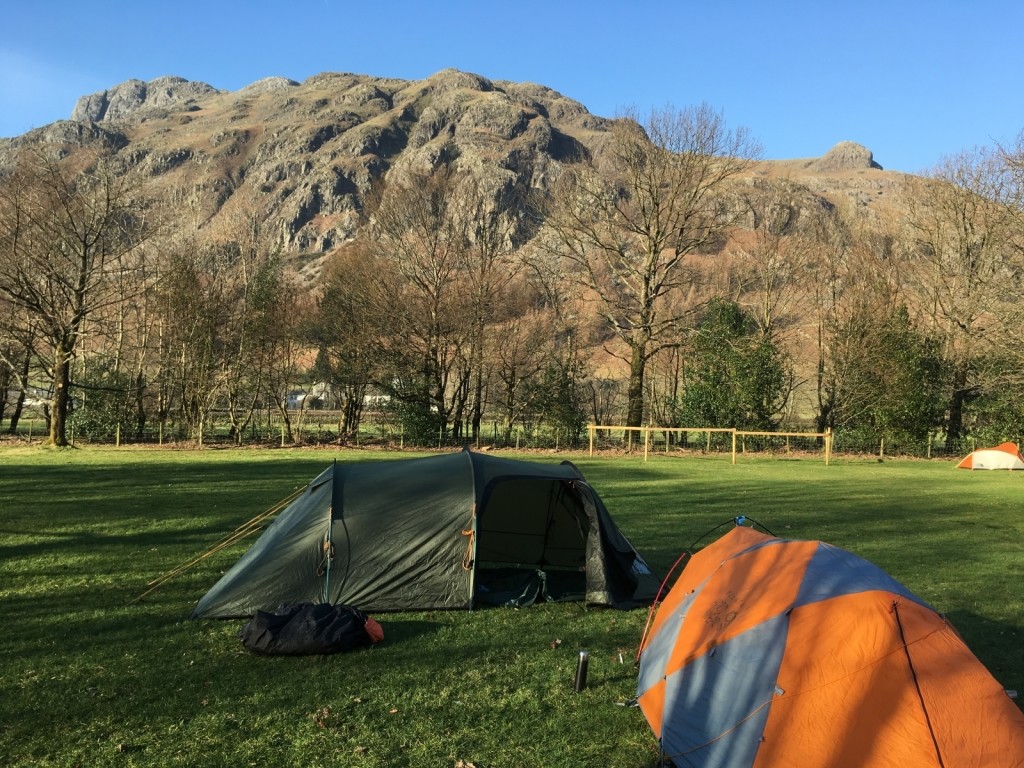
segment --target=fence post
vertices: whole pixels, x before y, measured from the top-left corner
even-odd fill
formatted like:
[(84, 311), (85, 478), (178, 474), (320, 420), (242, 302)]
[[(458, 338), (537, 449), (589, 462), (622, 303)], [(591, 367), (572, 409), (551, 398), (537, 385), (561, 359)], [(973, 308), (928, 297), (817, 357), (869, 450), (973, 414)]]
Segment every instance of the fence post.
[(588, 425), (589, 447), (589, 454), (592, 458), (594, 451), (595, 434), (596, 430), (594, 425)]
[[(736, 461), (736, 432), (735, 427), (732, 431), (732, 464), (735, 465)], [(709, 439), (710, 437), (710, 431), (709, 434)]]
[(650, 426), (644, 429), (644, 461), (646, 462), (648, 458), (648, 454), (650, 438)]

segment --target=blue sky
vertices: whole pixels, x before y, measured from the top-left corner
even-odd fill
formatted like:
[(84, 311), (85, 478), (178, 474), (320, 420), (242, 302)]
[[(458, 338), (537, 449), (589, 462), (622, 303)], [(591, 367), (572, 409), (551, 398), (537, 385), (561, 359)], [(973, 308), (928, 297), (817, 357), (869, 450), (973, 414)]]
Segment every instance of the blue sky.
[(153, 0), (75, 2), (39, 0), (7, 4), (0, 28), (0, 136), (12, 136), (69, 116), (77, 98), (129, 80), (178, 75), (230, 91), (272, 74), (299, 80), (330, 70), (418, 80), (448, 66), (496, 79), (541, 83), (583, 103), (593, 113), (609, 117), (623, 111), (708, 104), (723, 113), (729, 126), (749, 128), (770, 159), (817, 157), (843, 139), (865, 144), (885, 168), (915, 173), (934, 167), (942, 158), (976, 147), (1013, 141), (1024, 128), (1024, 47), (1018, 39), (1024, 26), (1024, 4), (1016, 0), (807, 2), (775, 0), (653, 0), (400, 2), (335, 0), (164, 2)]

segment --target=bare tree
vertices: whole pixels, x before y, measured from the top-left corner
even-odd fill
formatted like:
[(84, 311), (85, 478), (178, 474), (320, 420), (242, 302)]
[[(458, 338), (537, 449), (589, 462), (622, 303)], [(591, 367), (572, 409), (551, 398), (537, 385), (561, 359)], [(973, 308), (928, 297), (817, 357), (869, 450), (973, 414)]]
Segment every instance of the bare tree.
[(493, 351), (494, 368), (499, 390), (496, 406), (504, 418), (504, 440), (510, 441), (515, 424), (523, 420), (524, 416), (533, 405), (528, 385), (542, 373), (551, 355), (550, 348), (552, 344), (551, 314), (542, 310), (533, 310), (513, 318), (502, 325), (500, 341)]
[(839, 404), (841, 378), (837, 340), (848, 289), (856, 282), (859, 271), (850, 263), (851, 241), (849, 233), (837, 215), (828, 213), (819, 217), (814, 224), (814, 239), (817, 244), (806, 275), (811, 291), (811, 320), (814, 355), (813, 367), (814, 395), (813, 407), (817, 432), (834, 427)]
[(357, 435), (361, 422), (368, 388), (379, 375), (380, 357), (379, 353), (380, 329), (375, 309), (380, 263), (357, 242), (346, 246), (333, 255), (325, 267), (320, 284), (320, 294), (305, 330), (305, 336), (317, 349), (315, 369), (321, 378), (330, 383), (340, 402), (339, 437)]
[[(240, 443), (261, 398), (273, 389), (282, 390), (282, 397), (274, 397), (283, 420), (287, 441), (292, 439), (287, 390), (296, 383), (292, 371), (295, 366), (294, 348), (299, 342), (298, 324), (303, 316), (297, 305), (297, 292), (291, 279), (286, 276), (281, 255), (281, 241), (251, 211), (243, 215), (236, 214), (221, 222), (218, 246), (232, 254), (231, 262), (220, 278), (227, 284), (229, 308), (223, 332), (222, 389), (233, 438)], [(271, 375), (277, 376), (271, 386)]]
[[(282, 421), (282, 442), (294, 443), (293, 424), (289, 410), (289, 391), (297, 382), (300, 370), (300, 361), (304, 352), (302, 328), (304, 319), (311, 309), (308, 297), (303, 297), (296, 283), (284, 273), (279, 261), (271, 258), (259, 271), (246, 299), (246, 315), (244, 326), (249, 339), (245, 355), (253, 369), (259, 371), (265, 380), (265, 390), (273, 400)], [(306, 404), (304, 398), (299, 409), (300, 420)]]
[(464, 248), (459, 252), (460, 270), (467, 289), (467, 310), (472, 314), (467, 361), (466, 391), (468, 396), (470, 437), (479, 437), (485, 402), (485, 385), (488, 379), (488, 348), (502, 344), (501, 338), (494, 338), (495, 344), (490, 344), (493, 335), (488, 332), (501, 323), (513, 318), (508, 293), (523, 263), (518, 257), (518, 245), (522, 238), (525, 192), (517, 185), (509, 185), (495, 191), (488, 188), (478, 177), (462, 173), (455, 191), (455, 204), (461, 210), (457, 215), (467, 223), (468, 235)]
[(802, 231), (807, 224), (800, 219), (814, 219), (818, 210), (802, 211), (801, 206), (805, 203), (792, 183), (782, 180), (755, 187), (745, 200), (752, 229), (735, 232), (726, 250), (738, 263), (738, 278), (736, 288), (736, 300), (749, 311), (763, 336), (775, 339), (792, 325), (804, 303), (807, 287), (804, 278), (817, 245)]
[[(9, 420), (7, 432), (12, 435), (17, 433), (18, 425), (27, 399), (31, 366), (34, 355), (35, 334), (31, 323), (25, 321), (24, 310), (0, 296), (0, 424), (6, 416)], [(14, 394), (13, 403), (8, 399)]]
[(376, 264), (376, 273), (367, 288), (365, 310), (377, 325), (379, 363), (388, 374), (376, 383), (397, 401), (403, 403), (409, 418), (417, 420), (417, 429), (460, 437), (464, 428), (478, 435), (485, 404), (491, 331), (508, 318), (504, 297), (520, 265), (516, 257), (523, 209), (515, 186), (494, 188), (470, 172), (444, 165), (428, 171), (396, 170), (368, 198), (369, 225), (359, 245), (362, 255)]
[(668, 109), (652, 112), (642, 127), (631, 115), (616, 122), (604, 153), (591, 162), (566, 168), (554, 190), (554, 203), (548, 215), (545, 241), (571, 262), (597, 298), (601, 314), (626, 347), (629, 370), (627, 425), (640, 426), (644, 416), (644, 380), (647, 363), (658, 350), (677, 342), (678, 332), (689, 309), (683, 300), (692, 280), (683, 263), (686, 256), (716, 247), (736, 213), (718, 197), (730, 180), (747, 168), (760, 149), (744, 129), (730, 130), (721, 115), (704, 105), (682, 110)]
[(128, 299), (124, 284), (141, 285), (138, 281), (124, 277), (137, 271), (146, 258), (142, 245), (155, 229), (139, 191), (127, 178), (116, 176), (104, 158), (60, 159), (40, 153), (26, 159), (0, 186), (0, 294), (23, 311), (50, 349), (46, 366), (53, 381), (49, 443), (59, 446), (67, 445), (67, 419), (71, 400), (72, 366), (81, 347), (86, 319)]
[(883, 328), (896, 308), (906, 302), (899, 259), (894, 258), (892, 239), (859, 217), (855, 211), (840, 206), (835, 208), (821, 208), (808, 218), (803, 233), (811, 247), (805, 260), (801, 261), (809, 312), (802, 330), (808, 343), (801, 345), (810, 351), (803, 360), (803, 376), (814, 381), (812, 407), (818, 432), (855, 421), (871, 395), (862, 388), (864, 367), (854, 363), (875, 359), (876, 332)]
[(431, 172), (397, 173), (375, 189), (369, 198), (370, 222), (363, 248), (377, 259), (381, 269), (376, 282), (374, 299), (366, 309), (374, 311), (381, 331), (381, 354), (386, 358), (391, 377), (379, 383), (393, 397), (404, 404), (420, 423), (419, 428), (434, 430), (446, 435), (450, 424), (460, 383), (459, 354), (465, 349), (472, 330), (463, 310), (467, 292), (465, 283), (460, 280), (463, 255), (469, 240), (468, 222), (461, 218), (452, 194), (459, 180), (455, 171), (446, 165)]
[(987, 386), (980, 361), (1016, 325), (1020, 306), (1024, 236), (1021, 226), (1022, 187), (1019, 178), (998, 152), (982, 148), (945, 159), (928, 178), (918, 182), (909, 218), (914, 260), (912, 276), (930, 331), (944, 339), (944, 356), (949, 363), (947, 436), (952, 442), (962, 437), (965, 406)]
[(229, 286), (227, 257), (218, 249), (204, 249), (189, 243), (164, 254), (164, 273), (157, 296), (159, 318), (157, 322), (158, 367), (161, 374), (158, 379), (159, 399), (157, 410), (162, 423), (175, 411), (180, 412), (181, 420), (201, 446), (211, 413), (221, 392), (226, 351), (225, 338), (233, 307)]

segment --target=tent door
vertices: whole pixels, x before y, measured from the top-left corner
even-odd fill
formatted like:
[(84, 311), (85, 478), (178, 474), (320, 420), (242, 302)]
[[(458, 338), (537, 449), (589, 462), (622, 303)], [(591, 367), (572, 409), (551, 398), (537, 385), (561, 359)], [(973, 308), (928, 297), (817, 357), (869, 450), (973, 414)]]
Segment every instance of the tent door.
[(582, 600), (587, 592), (585, 567), (590, 524), (576, 491), (570, 482), (561, 479), (532, 478), (506, 478), (498, 481), (486, 491), (477, 519), (475, 570), (475, 600), (492, 604), (528, 605), (538, 600)]

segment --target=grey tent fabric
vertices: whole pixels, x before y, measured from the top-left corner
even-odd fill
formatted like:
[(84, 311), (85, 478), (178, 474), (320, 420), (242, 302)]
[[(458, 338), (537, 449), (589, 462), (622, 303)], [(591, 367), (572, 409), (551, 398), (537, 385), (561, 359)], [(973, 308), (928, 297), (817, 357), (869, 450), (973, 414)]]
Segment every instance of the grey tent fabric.
[(191, 614), (192, 618), (242, 617), (286, 603), (319, 602), (350, 604), (368, 612), (470, 608), (494, 594), (493, 586), (508, 578), (509, 570), (534, 571), (548, 588), (537, 592), (547, 599), (583, 599), (590, 603), (629, 609), (652, 601), (659, 582), (616, 525), (595, 492), (572, 463), (546, 464), (514, 460), (466, 450), (424, 458), (332, 464), (310, 483), (302, 495), (281, 512), (246, 554), (203, 596)]

